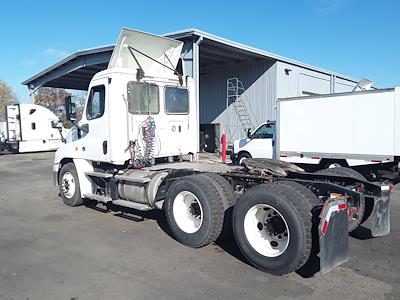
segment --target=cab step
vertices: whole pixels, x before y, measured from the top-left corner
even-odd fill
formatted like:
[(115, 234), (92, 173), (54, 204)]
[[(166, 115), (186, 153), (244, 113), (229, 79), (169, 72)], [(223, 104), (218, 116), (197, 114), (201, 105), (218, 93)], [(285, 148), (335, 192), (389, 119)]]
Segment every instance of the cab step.
[(86, 198), (100, 202), (105, 203), (111, 203), (115, 205), (126, 207), (134, 209), (141, 211), (148, 211), (154, 209), (150, 206), (142, 203), (138, 203), (124, 200), (120, 199), (113, 200), (109, 197), (96, 194), (84, 194), (83, 196)]
[(108, 203), (112, 202), (112, 198), (109, 197), (96, 194), (88, 194), (90, 193), (82, 195), (84, 196), (84, 197), (92, 200), (96, 200), (96, 201), (104, 203)]
[(88, 171), (90, 172), (85, 172), (85, 175), (94, 177), (105, 178), (109, 178), (113, 177), (113, 174), (101, 172), (93, 171)]
[(153, 209), (152, 207), (145, 204), (128, 201), (120, 199), (118, 199), (112, 201), (113, 204), (126, 207), (135, 209), (141, 211), (148, 211)]

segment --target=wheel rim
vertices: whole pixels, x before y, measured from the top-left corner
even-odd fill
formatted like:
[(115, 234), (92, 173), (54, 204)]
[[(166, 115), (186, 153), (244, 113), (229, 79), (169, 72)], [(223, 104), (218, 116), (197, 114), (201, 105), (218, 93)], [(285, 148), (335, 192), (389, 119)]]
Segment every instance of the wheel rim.
[(333, 163), (329, 165), (328, 168), (329, 169), (335, 168), (342, 167), (339, 163)]
[(243, 161), (249, 157), (243, 156), (245, 157), (241, 157), (239, 160), (239, 165), (242, 165)]
[(65, 197), (68, 198), (72, 198), (75, 193), (76, 186), (74, 177), (70, 172), (67, 172), (63, 175), (62, 180), (62, 191)]
[(246, 237), (252, 248), (260, 254), (267, 257), (276, 257), (285, 252), (289, 244), (290, 237), (287, 223), (283, 216), (273, 207), (266, 204), (257, 204), (249, 209), (244, 218), (244, 230)]
[(173, 213), (175, 221), (181, 230), (187, 233), (193, 233), (197, 232), (200, 228), (202, 224), (203, 220), (203, 211), (202, 206), (200, 202), (196, 196), (192, 193), (187, 191), (182, 191), (175, 197), (173, 205)]

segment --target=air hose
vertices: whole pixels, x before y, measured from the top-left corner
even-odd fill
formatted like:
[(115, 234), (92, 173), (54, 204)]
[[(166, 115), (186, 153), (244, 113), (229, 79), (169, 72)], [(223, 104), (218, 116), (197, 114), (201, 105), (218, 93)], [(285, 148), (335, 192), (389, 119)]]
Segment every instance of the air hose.
[(148, 116), (142, 123), (139, 127), (138, 139), (135, 144), (135, 156), (133, 162), (133, 168), (141, 168), (151, 166), (153, 160), (155, 156), (156, 148), (156, 137), (155, 132), (156, 126), (154, 118), (152, 116)]

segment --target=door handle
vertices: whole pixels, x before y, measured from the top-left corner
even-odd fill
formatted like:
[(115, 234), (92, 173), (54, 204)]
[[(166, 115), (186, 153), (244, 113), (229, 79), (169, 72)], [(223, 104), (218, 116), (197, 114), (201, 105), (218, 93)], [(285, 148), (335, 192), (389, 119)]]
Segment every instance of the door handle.
[(108, 149), (107, 148), (107, 141), (103, 141), (103, 145), (102, 143), (103, 149), (103, 154), (107, 154)]

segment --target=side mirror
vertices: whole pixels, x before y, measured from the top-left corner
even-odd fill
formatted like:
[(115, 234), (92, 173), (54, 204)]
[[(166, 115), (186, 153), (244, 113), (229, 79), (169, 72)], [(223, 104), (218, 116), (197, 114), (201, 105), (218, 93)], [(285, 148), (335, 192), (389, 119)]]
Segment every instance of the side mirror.
[(63, 123), (59, 120), (55, 120), (51, 121), (51, 127), (54, 128), (61, 129), (63, 127)]
[(251, 138), (251, 130), (252, 129), (248, 128), (247, 133), (247, 138)]
[(71, 121), (75, 121), (76, 119), (76, 105), (74, 101), (71, 97), (72, 96), (66, 96), (64, 100), (65, 101), (66, 115), (66, 119)]

